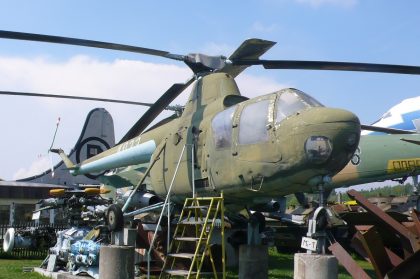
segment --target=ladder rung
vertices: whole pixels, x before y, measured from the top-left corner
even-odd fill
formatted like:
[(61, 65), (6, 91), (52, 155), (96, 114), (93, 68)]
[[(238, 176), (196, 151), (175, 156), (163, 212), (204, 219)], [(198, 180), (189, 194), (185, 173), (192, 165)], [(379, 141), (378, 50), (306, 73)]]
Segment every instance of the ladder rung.
[[(198, 241), (201, 239), (198, 237), (174, 237), (175, 240), (182, 241)], [(207, 238), (202, 238), (202, 240), (207, 240)]]
[[(193, 259), (195, 254), (193, 253), (171, 253), (167, 255), (169, 257), (180, 258)], [(197, 256), (200, 256), (198, 253)]]
[(198, 201), (206, 201), (211, 202), (212, 200), (215, 201), (221, 201), (224, 199), (220, 197), (197, 197), (195, 198), (186, 198), (187, 202)]
[[(205, 224), (205, 221), (203, 220), (198, 220), (196, 221), (182, 221), (178, 222), (178, 224), (183, 225), (201, 225)], [(210, 220), (207, 222), (209, 223), (212, 221)]]
[(209, 206), (185, 206), (184, 209), (192, 210), (197, 209), (209, 209)]
[[(168, 270), (164, 270), (164, 272), (170, 274), (170, 275), (179, 276), (185, 276), (189, 275), (189, 271), (188, 270), (184, 270), (180, 269), (179, 270), (173, 269), (166, 269)], [(196, 272), (191, 272), (191, 274), (196, 274)]]

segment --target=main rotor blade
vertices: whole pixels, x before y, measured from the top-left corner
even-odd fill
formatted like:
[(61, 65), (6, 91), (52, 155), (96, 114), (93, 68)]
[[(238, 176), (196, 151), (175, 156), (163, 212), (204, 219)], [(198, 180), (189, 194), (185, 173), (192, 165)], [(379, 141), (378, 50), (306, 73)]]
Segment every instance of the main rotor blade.
[(261, 65), (268, 69), (291, 69), (314, 70), (323, 70), (346, 71), (374, 72), (383, 73), (407, 74), (420, 75), (420, 67), (416, 66), (395, 65), (389, 64), (360, 63), (346, 62), (320, 61), (307, 61), (285, 60), (251, 60), (233, 60), (232, 65)]
[(133, 126), (120, 141), (118, 144), (129, 140), (141, 134), (147, 127), (164, 109), (166, 107), (183, 91), (194, 81), (195, 77), (193, 77), (185, 83), (180, 83), (174, 84), (153, 104)]
[[(233, 53), (229, 58), (229, 60), (250, 60), (248, 59), (256, 60), (265, 53), (272, 47), (276, 44), (276, 42), (255, 38), (249, 39), (244, 41)], [(241, 65), (237, 66), (230, 63), (225, 63), (225, 65), (220, 69), (218, 71), (227, 73), (234, 77), (238, 76), (243, 70), (252, 65)]]
[(19, 92), (11, 91), (0, 91), (0, 95), (7, 95), (22, 96), (41, 97), (54, 98), (73, 99), (82, 100), (97, 101), (106, 102), (121, 103), (125, 104), (138, 105), (151, 107), (154, 103), (146, 103), (131, 101), (112, 99), (101, 98), (89, 97), (78, 96), (66, 95), (45, 94), (39, 93)]
[(420, 145), (420, 141), (416, 140), (402, 138), (399, 140), (414, 144), (419, 145)]
[(406, 130), (397, 129), (391, 128), (381, 127), (369, 125), (361, 125), (361, 129), (370, 131), (379, 132), (390, 134), (414, 134), (418, 133), (416, 131)]
[(150, 55), (159, 56), (171, 59), (184, 61), (184, 56), (182, 55), (172, 54), (166, 51), (127, 45), (105, 42), (67, 37), (56, 36), (28, 33), (8, 31), (0, 30), (0, 38), (43, 42), (62, 44), (82, 46), (97, 48), (108, 49), (130, 52), (146, 54)]

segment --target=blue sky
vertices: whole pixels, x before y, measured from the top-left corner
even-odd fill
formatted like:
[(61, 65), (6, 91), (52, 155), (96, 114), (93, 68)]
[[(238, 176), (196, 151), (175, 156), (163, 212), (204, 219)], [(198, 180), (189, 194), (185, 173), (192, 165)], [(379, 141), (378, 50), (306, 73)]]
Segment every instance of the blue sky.
[[(263, 57), (270, 59), (325, 60), (420, 65), (420, 16), (420, 3), (416, 1), (304, 0), (266, 0), (259, 1), (0, 1), (0, 29), (4, 30), (48, 34), (120, 43), (160, 49), (181, 54), (192, 52), (229, 55), (244, 39), (256, 37), (279, 42)], [(152, 102), (174, 82), (182, 82), (190, 76), (190, 71), (183, 64), (161, 58), (114, 51), (22, 41), (0, 40), (0, 90), (8, 90), (92, 96)], [(69, 152), (77, 139), (88, 111), (99, 106), (108, 109), (114, 117), (117, 141), (144, 112), (145, 108), (89, 102), (65, 101), (0, 96), (0, 124), (2, 129), (0, 178), (10, 179), (36, 172), (46, 167), (49, 160), (45, 155), (51, 142), (57, 116), (62, 119), (55, 145)], [(252, 97), (268, 93), (286, 86), (294, 87), (306, 92), (328, 106), (343, 108), (354, 111), (365, 124), (373, 122), (392, 106), (404, 99), (420, 95), (420, 77), (387, 74), (278, 70), (265, 70), (259, 66), (249, 69), (238, 78), (238, 84), (244, 95)], [(174, 102), (182, 104), (189, 93), (185, 93)]]

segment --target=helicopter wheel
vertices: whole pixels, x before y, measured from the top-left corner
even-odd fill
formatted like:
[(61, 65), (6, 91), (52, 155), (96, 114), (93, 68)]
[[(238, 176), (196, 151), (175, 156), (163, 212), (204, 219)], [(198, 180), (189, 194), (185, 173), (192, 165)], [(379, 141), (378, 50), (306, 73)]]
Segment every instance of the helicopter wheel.
[(124, 219), (122, 211), (120, 207), (116, 205), (111, 205), (108, 209), (106, 215), (106, 221), (108, 225), (109, 230), (112, 231), (118, 231), (122, 229), (123, 227)]

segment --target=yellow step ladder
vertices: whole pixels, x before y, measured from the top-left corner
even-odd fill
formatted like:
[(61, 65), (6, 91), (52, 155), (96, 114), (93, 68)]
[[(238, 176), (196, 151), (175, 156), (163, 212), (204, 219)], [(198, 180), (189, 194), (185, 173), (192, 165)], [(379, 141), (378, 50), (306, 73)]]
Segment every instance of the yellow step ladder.
[[(221, 197), (201, 197), (187, 198), (178, 221), (166, 259), (163, 265), (162, 272), (159, 278), (175, 276), (181, 276), (189, 278), (200, 278), (201, 275), (213, 275), (213, 278), (226, 278), (225, 258), (224, 221), (224, 201), (222, 192)], [(221, 257), (222, 263), (222, 274), (216, 270), (215, 262), (210, 248), (210, 242), (213, 230), (216, 225), (220, 227), (222, 247), (222, 253)], [(213, 272), (201, 272), (203, 264), (207, 257), (210, 261)], [(185, 268), (179, 268), (180, 265)]]

